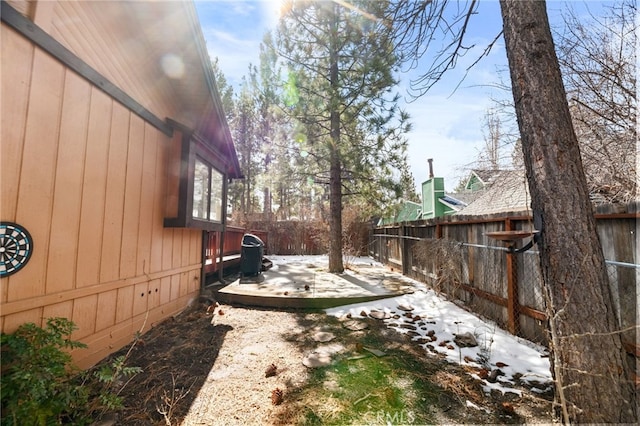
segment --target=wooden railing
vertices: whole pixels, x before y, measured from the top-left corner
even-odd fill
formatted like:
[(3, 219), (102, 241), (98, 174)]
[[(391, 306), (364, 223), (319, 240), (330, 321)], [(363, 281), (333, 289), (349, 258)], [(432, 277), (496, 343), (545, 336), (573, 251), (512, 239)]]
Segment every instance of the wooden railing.
[(258, 236), (265, 244), (265, 250), (268, 240), (268, 233), (264, 231), (253, 230), (237, 227), (227, 227), (223, 236), (221, 232), (209, 232), (205, 234), (205, 275), (213, 275), (218, 273), (220, 268), (220, 239), (223, 238), (222, 268), (223, 270), (237, 266), (240, 262), (243, 236), (248, 233)]

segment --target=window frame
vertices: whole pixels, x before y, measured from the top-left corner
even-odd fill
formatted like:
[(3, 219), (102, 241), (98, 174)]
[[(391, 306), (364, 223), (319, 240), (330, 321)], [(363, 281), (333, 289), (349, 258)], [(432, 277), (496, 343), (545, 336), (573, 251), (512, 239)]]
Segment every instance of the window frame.
[[(195, 133), (182, 128), (182, 137), (180, 141), (180, 158), (168, 158), (168, 164), (178, 161), (180, 162), (177, 217), (164, 217), (164, 227), (192, 228), (210, 231), (223, 231), (226, 225), (228, 180), (228, 174), (223, 171), (227, 169), (227, 164), (222, 154)], [(209, 172), (209, 194), (207, 202), (207, 218), (199, 218), (193, 216), (195, 177), (196, 159), (208, 166)], [(211, 187), (212, 171), (217, 172), (221, 177), (221, 197), (220, 220), (213, 220), (209, 219), (211, 204)]]

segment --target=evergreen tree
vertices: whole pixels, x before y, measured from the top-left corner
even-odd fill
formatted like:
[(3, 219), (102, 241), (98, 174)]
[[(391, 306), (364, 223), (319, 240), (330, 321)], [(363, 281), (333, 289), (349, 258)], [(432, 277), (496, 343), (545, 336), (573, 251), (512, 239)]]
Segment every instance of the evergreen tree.
[(258, 176), (262, 173), (261, 155), (261, 140), (257, 137), (256, 118), (256, 104), (254, 95), (244, 78), (239, 94), (235, 100), (235, 107), (230, 126), (241, 168), (245, 178), (230, 184), (229, 192), (233, 211), (237, 220), (244, 221), (247, 217), (257, 212), (260, 208), (256, 191), (256, 184)]
[(342, 222), (343, 196), (350, 195), (376, 194), (371, 199), (382, 199), (390, 191), (399, 190), (399, 168), (406, 159), (406, 141), (402, 136), (408, 129), (408, 116), (397, 108), (398, 96), (391, 93), (397, 82), (393, 74), (397, 69), (398, 58), (395, 54), (389, 27), (382, 20), (388, 2), (354, 1), (347, 3), (315, 1), (295, 2), (289, 1), (277, 33), (278, 52), (285, 60), (289, 70), (284, 98), (291, 115), (301, 123), (303, 133), (296, 138), (309, 161), (313, 159), (319, 172), (314, 182), (326, 185), (329, 196), (329, 216), (330, 228), (329, 271), (343, 272), (342, 251)]

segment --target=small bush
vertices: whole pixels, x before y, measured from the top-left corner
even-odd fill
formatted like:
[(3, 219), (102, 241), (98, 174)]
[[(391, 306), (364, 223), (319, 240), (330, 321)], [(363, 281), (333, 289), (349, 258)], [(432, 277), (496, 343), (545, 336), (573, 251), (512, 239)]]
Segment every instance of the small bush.
[(71, 365), (71, 356), (64, 350), (87, 347), (83, 343), (71, 340), (70, 335), (76, 328), (72, 322), (64, 318), (49, 318), (45, 328), (41, 328), (32, 323), (23, 324), (12, 334), (1, 334), (2, 372), (0, 389), (2, 414), (2, 425), (43, 425), (62, 422), (74, 417), (76, 411), (86, 404), (88, 397), (84, 387), (74, 383), (73, 378), (77, 371)]
[(101, 366), (98, 370), (80, 372), (73, 364), (68, 350), (76, 348), (86, 348), (85, 344), (69, 339), (76, 326), (66, 318), (49, 318), (45, 328), (41, 328), (32, 323), (23, 324), (13, 334), (1, 334), (2, 372), (0, 385), (1, 403), (1, 425), (45, 425), (69, 423), (76, 425), (88, 424), (108, 410), (114, 410), (122, 407), (122, 400), (118, 395), (128, 382), (122, 384), (122, 379), (140, 372), (141, 368), (125, 366), (126, 356), (121, 356), (114, 359), (111, 364)]

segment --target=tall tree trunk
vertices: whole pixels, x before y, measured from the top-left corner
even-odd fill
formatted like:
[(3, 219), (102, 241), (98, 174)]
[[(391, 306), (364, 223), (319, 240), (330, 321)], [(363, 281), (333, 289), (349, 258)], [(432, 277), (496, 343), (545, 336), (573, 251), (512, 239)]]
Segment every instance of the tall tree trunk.
[(329, 272), (336, 273), (342, 273), (344, 269), (342, 257), (342, 251), (343, 247), (342, 238), (342, 193), (341, 170), (341, 164), (339, 154), (336, 146), (331, 150), (330, 183), (330, 231), (329, 264)]
[(334, 12), (332, 26), (330, 34), (330, 84), (331, 88), (330, 117), (330, 221), (329, 273), (342, 273), (344, 269), (342, 257), (343, 244), (342, 239), (342, 164), (340, 158), (340, 130), (339, 95), (339, 78), (337, 46), (338, 38), (338, 17), (339, 9), (336, 3), (333, 8)]
[(556, 401), (561, 405), (563, 422), (594, 423), (636, 423), (635, 389), (630, 380), (602, 251), (588, 192), (577, 139), (572, 124), (546, 13), (546, 3), (542, 1), (500, 0), (505, 38), (515, 104), (536, 227), (541, 231), (539, 246), (541, 267), (546, 293), (552, 341), (552, 370), (556, 383)]

